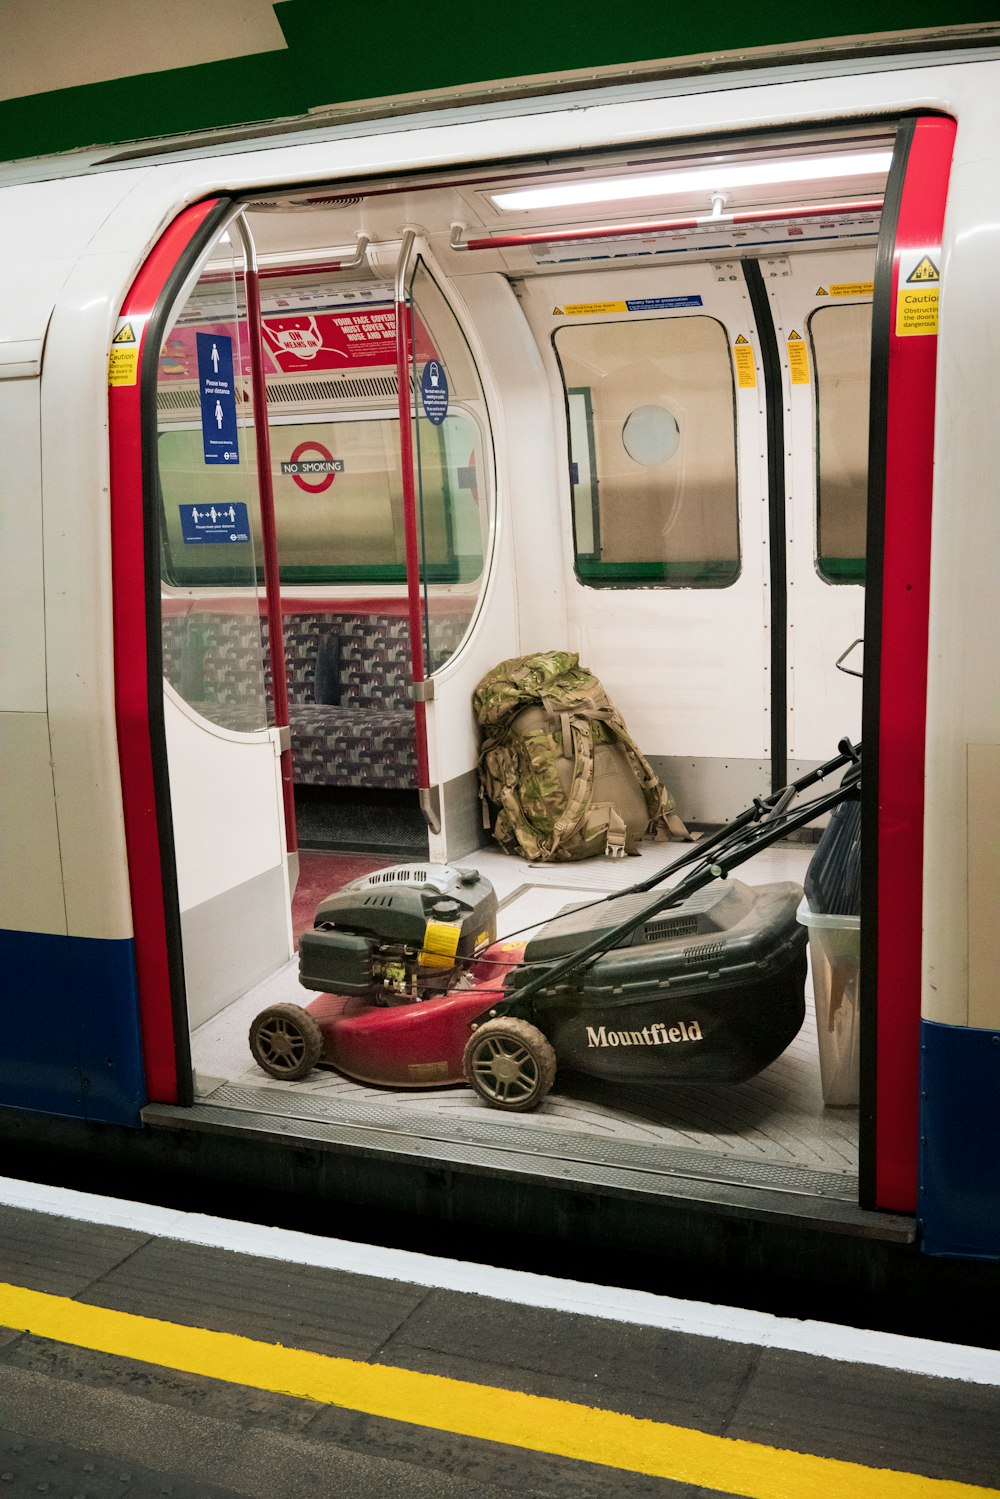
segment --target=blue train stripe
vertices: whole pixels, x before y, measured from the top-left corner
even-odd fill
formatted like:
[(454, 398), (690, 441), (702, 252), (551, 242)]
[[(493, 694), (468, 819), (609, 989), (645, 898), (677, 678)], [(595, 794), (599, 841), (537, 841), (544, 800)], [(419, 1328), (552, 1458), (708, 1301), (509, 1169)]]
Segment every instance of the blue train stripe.
[(947, 1025), (923, 1021), (921, 1029), (921, 1123), (919, 1212), (923, 1249), (930, 1254), (1000, 1259), (996, 1217), (1000, 1187), (1000, 1031)]
[(139, 1112), (146, 1100), (138, 1016), (133, 940), (72, 937), (0, 929), (0, 984), (5, 995), (3, 1037), (0, 1047), (0, 1105), (52, 1114), (139, 1127)]

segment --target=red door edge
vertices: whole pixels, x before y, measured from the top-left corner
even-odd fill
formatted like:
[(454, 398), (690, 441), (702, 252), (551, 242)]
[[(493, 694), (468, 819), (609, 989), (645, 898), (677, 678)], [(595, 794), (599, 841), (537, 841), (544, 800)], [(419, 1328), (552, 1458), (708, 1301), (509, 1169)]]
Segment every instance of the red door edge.
[[(154, 246), (132, 284), (119, 313), (115, 347), (129, 356), (109, 381), (110, 500), (113, 643), (116, 725), (138, 991), (141, 1043), (148, 1099), (159, 1102), (177, 1102), (179, 1094), (177, 1047), (166, 910), (176, 895), (164, 889), (163, 852), (158, 824), (154, 749), (150, 724), (145, 549), (141, 375), (148, 323), (170, 276), (218, 200), (195, 203), (176, 218)], [(131, 332), (133, 344), (122, 338), (122, 332)]]
[[(917, 314), (901, 306), (914, 254), (926, 255), (940, 277), (945, 203), (957, 126), (953, 119), (929, 116), (915, 122), (901, 195), (893, 262), (888, 360), (879, 717), (877, 929), (877, 1110), (875, 1136), (875, 1194), (878, 1207), (912, 1214), (917, 1200), (924, 796), (933, 455), (937, 352), (937, 332), (900, 332)], [(916, 281), (911, 287), (935, 286), (934, 281)]]

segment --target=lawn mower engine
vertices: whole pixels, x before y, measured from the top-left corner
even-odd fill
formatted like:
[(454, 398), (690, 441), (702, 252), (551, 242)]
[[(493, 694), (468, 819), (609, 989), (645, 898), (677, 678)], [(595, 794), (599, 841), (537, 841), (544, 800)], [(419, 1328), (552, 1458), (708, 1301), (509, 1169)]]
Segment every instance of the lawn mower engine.
[(299, 981), (307, 989), (360, 999), (377, 1006), (407, 1005), (438, 996), (449, 989), (467, 970), (467, 964), (496, 940), (497, 901), (492, 885), (475, 871), (442, 864), (397, 865), (359, 878), (323, 900), (316, 910), (313, 929), (301, 935)]

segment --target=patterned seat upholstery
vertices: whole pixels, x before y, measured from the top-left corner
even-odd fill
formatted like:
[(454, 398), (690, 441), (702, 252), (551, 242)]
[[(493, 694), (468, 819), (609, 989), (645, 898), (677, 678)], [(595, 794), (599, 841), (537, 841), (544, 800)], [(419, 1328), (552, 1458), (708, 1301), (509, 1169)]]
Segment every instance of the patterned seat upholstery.
[[(408, 622), (405, 616), (354, 614), (335, 615), (299, 614), (285, 616), (285, 648), (295, 781), (302, 784), (364, 787), (407, 788), (416, 787), (415, 725), (410, 691), (411, 669)], [(316, 702), (317, 660), (322, 642), (331, 634), (338, 640), (337, 702)]]
[[(284, 635), (294, 776), (297, 784), (400, 789), (416, 787), (415, 723), (410, 692), (411, 670), (408, 620), (404, 614), (302, 612), (284, 615)], [(163, 673), (176, 689), (203, 716), (225, 728), (247, 731), (264, 726), (260, 676), (248, 666), (258, 652), (263, 654), (267, 721), (273, 721), (267, 621), (254, 614), (193, 611), (163, 619)], [(436, 669), (459, 645), (468, 623), (468, 612), (432, 616), (430, 670)]]

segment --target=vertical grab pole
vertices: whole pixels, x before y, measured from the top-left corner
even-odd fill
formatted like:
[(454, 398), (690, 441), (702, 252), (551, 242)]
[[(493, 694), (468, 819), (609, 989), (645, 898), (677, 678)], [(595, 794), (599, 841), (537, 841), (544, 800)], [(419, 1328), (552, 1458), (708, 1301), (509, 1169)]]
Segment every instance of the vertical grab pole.
[(266, 606), (269, 632), (269, 650), (275, 718), (282, 744), (280, 760), (287, 850), (290, 857), (297, 853), (297, 838), (287, 690), (273, 488), (264, 368), (258, 269), (255, 246), (244, 216), (241, 212), (235, 221), (245, 255), (246, 267), (247, 312), (262, 535)]
[(418, 794), (423, 815), (432, 832), (440, 832), (440, 821), (431, 799), (426, 723), (424, 636), (421, 607), (420, 566), (414, 473), (410, 375), (412, 331), (406, 279), (415, 239), (414, 230), (404, 230), (395, 275), (396, 348), (401, 470), (403, 498), (408, 611), (414, 702)]

